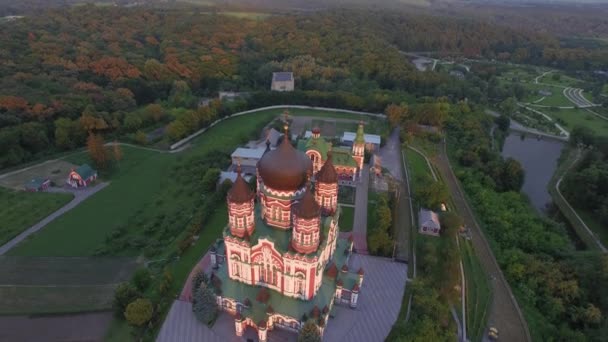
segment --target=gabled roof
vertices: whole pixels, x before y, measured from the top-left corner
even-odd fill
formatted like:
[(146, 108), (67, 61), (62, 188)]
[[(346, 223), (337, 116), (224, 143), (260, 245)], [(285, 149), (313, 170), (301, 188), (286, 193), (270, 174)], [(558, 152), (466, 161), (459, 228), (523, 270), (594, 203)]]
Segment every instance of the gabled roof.
[(29, 181), (24, 185), (25, 189), (39, 189), (45, 182), (49, 181), (48, 179), (42, 178), (34, 178)]
[(306, 140), (298, 140), (298, 149), (304, 152), (310, 150), (314, 150), (320, 153), (323, 160), (327, 159), (327, 153), (331, 148), (331, 143), (328, 142), (322, 137), (315, 138), (311, 137)]
[(96, 172), (95, 170), (91, 168), (88, 164), (84, 164), (74, 170), (83, 180), (85, 180), (94, 175)]
[(425, 209), (420, 209), (419, 216), (419, 224), (422, 225), (423, 223), (432, 222), (438, 228), (440, 228), (440, 223), (438, 214), (433, 211)]
[(288, 81), (292, 81), (293, 79), (293, 73), (291, 72), (273, 72), (273, 81), (282, 82)]

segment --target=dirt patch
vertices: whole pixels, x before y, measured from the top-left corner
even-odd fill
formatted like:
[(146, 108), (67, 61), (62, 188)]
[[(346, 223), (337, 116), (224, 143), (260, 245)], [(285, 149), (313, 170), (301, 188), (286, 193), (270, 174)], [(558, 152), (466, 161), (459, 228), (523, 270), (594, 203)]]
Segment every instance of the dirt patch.
[(0, 316), (0, 341), (20, 341), (24, 342), (35, 341), (103, 341), (106, 333), (112, 321), (112, 314), (109, 312), (99, 312), (95, 313), (91, 313), (64, 315), (46, 316)]
[(21, 190), (23, 189), (25, 183), (34, 178), (49, 178), (57, 186), (62, 186), (67, 178), (68, 175), (72, 168), (76, 168), (78, 166), (63, 160), (52, 160), (54, 161), (49, 161), (17, 171), (16, 171), (0, 176), (0, 185), (6, 187)]

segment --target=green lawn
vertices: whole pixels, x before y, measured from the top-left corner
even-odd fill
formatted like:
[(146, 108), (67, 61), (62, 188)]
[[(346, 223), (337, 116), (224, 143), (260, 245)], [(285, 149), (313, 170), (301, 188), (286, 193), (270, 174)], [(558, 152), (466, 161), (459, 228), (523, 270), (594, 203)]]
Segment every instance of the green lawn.
[(176, 158), (172, 155), (164, 154), (127, 147), (123, 147), (124, 156), (119, 169), (111, 178), (111, 184), (70, 211), (53, 221), (42, 230), (33, 235), (10, 251), (8, 255), (29, 256), (91, 256), (102, 244), (107, 235), (117, 226), (122, 224), (148, 201), (161, 187), (162, 179), (166, 177), (169, 164)]
[(584, 109), (578, 109), (557, 109), (556, 110), (548, 109), (540, 110), (544, 113), (561, 121), (558, 121), (565, 129), (569, 131), (578, 126), (582, 126), (587, 127), (599, 135), (608, 136), (608, 120), (605, 120), (590, 113)]
[(570, 77), (561, 73), (559, 73), (560, 76), (558, 80), (554, 79), (554, 75), (559, 72), (555, 71), (550, 73), (539, 79), (539, 82), (549, 84), (565, 87), (569, 87), (582, 88), (584, 84), (584, 82), (580, 80)]
[(467, 327), (468, 335), (472, 341), (481, 341), (487, 320), (486, 316), (488, 311), (492, 296), (489, 282), (476, 255), (473, 250), (471, 243), (468, 240), (460, 239), (460, 248), (466, 280), (466, 301)]
[(73, 195), (69, 194), (40, 192), (34, 193), (11, 190), (0, 187), (0, 203), (4, 203), (0, 208), (0, 245), (2, 245), (26, 229), (35, 224), (66, 204), (72, 200)]
[(341, 213), (339, 223), (340, 231), (343, 232), (348, 232), (352, 231), (354, 223), (354, 214), (355, 208), (342, 206), (341, 209)]
[[(290, 115), (295, 116), (307, 116), (316, 117), (339, 118), (355, 120), (376, 120), (376, 117), (372, 116), (341, 112), (327, 111), (323, 111), (311, 109), (300, 109), (290, 108), (289, 111)], [(283, 115), (284, 109), (276, 109), (268, 111)]]
[[(410, 175), (411, 180), (413, 181), (419, 177), (426, 175), (428, 175), (428, 177), (432, 177), (431, 172), (426, 161), (423, 156), (416, 152), (410, 149), (405, 150), (406, 161)], [(415, 188), (415, 184), (411, 184), (412, 190)]]

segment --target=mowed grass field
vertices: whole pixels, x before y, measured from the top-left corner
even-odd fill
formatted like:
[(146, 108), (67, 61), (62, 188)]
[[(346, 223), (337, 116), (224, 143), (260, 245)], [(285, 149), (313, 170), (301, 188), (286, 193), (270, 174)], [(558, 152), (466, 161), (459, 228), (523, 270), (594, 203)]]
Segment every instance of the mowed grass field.
[[(561, 121), (565, 129), (569, 131), (578, 126), (587, 127), (599, 135), (608, 136), (608, 120), (603, 119), (591, 113), (584, 109), (575, 108), (571, 109), (559, 109), (553, 110), (549, 108), (546, 108), (541, 110), (541, 111), (550, 116)], [(597, 110), (592, 108), (595, 112)]]
[(32, 314), (61, 313), (102, 310), (110, 309), (114, 291), (118, 283), (128, 280), (133, 272), (139, 265), (133, 258), (60, 258), (0, 257), (0, 314)]
[[(30, 237), (10, 251), (8, 255), (27, 256), (87, 256), (92, 255), (112, 229), (126, 220), (138, 210), (142, 204), (149, 200), (154, 193), (159, 190), (168, 168), (175, 156), (135, 148), (123, 147), (123, 158), (118, 169), (110, 179), (111, 184), (73, 209), (53, 221), (43, 229)], [(86, 158), (84, 153), (70, 158), (75, 161), (79, 158)]]
[(54, 193), (38, 192), (34, 193), (21, 191), (12, 190), (0, 187), (0, 203), (3, 203), (0, 207), (0, 245), (2, 245), (28, 228), (33, 225), (71, 201), (73, 197), (73, 194), (61, 193)]

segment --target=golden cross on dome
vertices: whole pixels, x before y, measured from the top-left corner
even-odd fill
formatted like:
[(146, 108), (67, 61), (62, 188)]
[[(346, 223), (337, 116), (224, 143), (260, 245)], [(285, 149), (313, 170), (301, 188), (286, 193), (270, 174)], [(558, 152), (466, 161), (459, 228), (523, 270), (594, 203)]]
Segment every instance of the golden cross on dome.
[(237, 157), (236, 159), (237, 163), (237, 173), (241, 173), (241, 157)]

